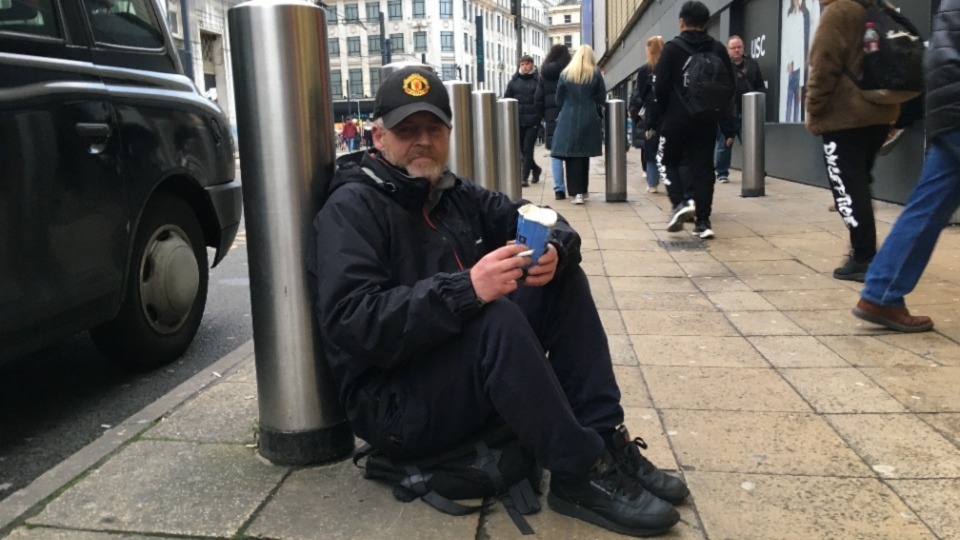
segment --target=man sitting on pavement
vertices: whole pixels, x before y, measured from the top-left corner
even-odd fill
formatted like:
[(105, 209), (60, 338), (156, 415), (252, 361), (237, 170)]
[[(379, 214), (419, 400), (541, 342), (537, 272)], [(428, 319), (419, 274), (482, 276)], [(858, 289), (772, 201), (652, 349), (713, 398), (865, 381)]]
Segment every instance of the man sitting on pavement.
[(629, 440), (607, 340), (582, 268), (579, 235), (561, 217), (551, 233), (545, 254), (533, 265), (524, 245), (514, 245), (520, 202), (487, 190), (446, 170), (450, 146), (451, 113), (447, 91), (437, 76), (425, 66), (410, 66), (393, 72), (378, 89), (375, 105), (374, 151), (342, 156), (324, 205), (314, 221), (318, 253), (315, 269), (318, 318), (325, 355), (339, 387), (341, 401), (354, 433), (397, 459), (421, 457), (447, 450), (481, 428), (491, 417), (500, 416), (551, 475), (548, 505), (556, 511), (624, 534), (647, 535), (665, 532), (680, 519), (675, 508), (690, 492), (681, 480), (663, 473), (639, 453), (643, 440)]

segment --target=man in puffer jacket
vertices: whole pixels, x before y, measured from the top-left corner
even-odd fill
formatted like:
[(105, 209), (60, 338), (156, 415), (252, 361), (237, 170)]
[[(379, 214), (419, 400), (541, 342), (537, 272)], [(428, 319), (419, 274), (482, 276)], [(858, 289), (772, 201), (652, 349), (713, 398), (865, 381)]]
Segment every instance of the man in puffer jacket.
[[(837, 210), (848, 229), (852, 248), (848, 260), (833, 272), (833, 278), (862, 282), (876, 251), (876, 228), (871, 195), (872, 170), (878, 151), (883, 144), (890, 127), (897, 119), (899, 107), (895, 105), (879, 104), (867, 100), (847, 71), (859, 73), (863, 62), (863, 39), (866, 26), (866, 8), (856, 0), (819, 0), (825, 7), (810, 49), (806, 102), (806, 127), (812, 134), (822, 137), (827, 173)], [(862, 0), (870, 6), (879, 0)]]
[(580, 262), (580, 238), (564, 219), (559, 219), (549, 236), (546, 250), (534, 266), (525, 246), (507, 242), (516, 238), (519, 202), (482, 188), (445, 168), (450, 149), (451, 112), (448, 93), (435, 73), (419, 65), (396, 70), (383, 81), (375, 99), (374, 151), (344, 155), (314, 223), (317, 248), (312, 267), (320, 339), (351, 429), (367, 442), (394, 458), (424, 458), (460, 444), (493, 418), (500, 417), (551, 474), (549, 503), (556, 511), (631, 535), (666, 532), (681, 517), (671, 503), (680, 504), (690, 493), (683, 481), (658, 469), (638, 452), (642, 442), (628, 438), (607, 339)]
[(928, 262), (941, 232), (960, 205), (960, 0), (943, 0), (933, 22), (933, 32), (925, 59), (926, 81), (926, 118), (927, 152), (922, 173), (902, 212), (867, 271), (865, 285), (853, 314), (860, 318), (902, 332), (920, 332), (932, 329), (934, 322), (927, 316), (912, 316), (905, 305), (903, 297), (914, 289)]
[(522, 165), (521, 166), (521, 185), (526, 188), (529, 184), (528, 179), (532, 171), (532, 183), (538, 183), (543, 169), (534, 160), (533, 152), (542, 118), (538, 112), (535, 103), (535, 96), (538, 84), (538, 75), (532, 57), (525, 55), (520, 60), (518, 71), (507, 85), (504, 97), (516, 99), (518, 104)]

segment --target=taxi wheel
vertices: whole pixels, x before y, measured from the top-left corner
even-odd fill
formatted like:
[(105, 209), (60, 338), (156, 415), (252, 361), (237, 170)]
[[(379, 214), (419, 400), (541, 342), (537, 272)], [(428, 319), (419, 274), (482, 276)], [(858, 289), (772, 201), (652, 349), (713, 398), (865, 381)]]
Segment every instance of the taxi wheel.
[(192, 341), (199, 327), (204, 310), (208, 285), (208, 261), (201, 227), (191, 207), (179, 198), (166, 193), (157, 193), (142, 216), (134, 244), (124, 298), (117, 316), (111, 321), (90, 331), (97, 348), (110, 359), (134, 369), (148, 369), (168, 363), (180, 357)]

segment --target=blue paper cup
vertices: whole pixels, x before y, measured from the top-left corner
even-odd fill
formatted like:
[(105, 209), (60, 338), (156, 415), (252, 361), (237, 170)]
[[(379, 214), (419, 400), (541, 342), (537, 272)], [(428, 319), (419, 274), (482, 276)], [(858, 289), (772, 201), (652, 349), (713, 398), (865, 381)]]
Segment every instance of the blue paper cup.
[(556, 212), (548, 208), (541, 208), (528, 203), (519, 209), (516, 243), (525, 245), (535, 252), (531, 255), (532, 265), (536, 265), (538, 260), (546, 252), (547, 240), (557, 218)]

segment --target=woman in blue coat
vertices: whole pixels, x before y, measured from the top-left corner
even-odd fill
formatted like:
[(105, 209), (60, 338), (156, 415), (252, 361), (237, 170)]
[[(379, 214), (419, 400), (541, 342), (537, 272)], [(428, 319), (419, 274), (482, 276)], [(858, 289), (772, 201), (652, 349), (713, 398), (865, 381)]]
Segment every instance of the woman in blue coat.
[(561, 73), (556, 95), (560, 111), (552, 143), (551, 156), (565, 160), (569, 193), (573, 198), (572, 204), (584, 204), (584, 195), (588, 192), (589, 157), (601, 155), (603, 138), (602, 127), (602, 115), (606, 91), (603, 79), (596, 65), (595, 53), (589, 45), (583, 44), (578, 49), (570, 63)]

